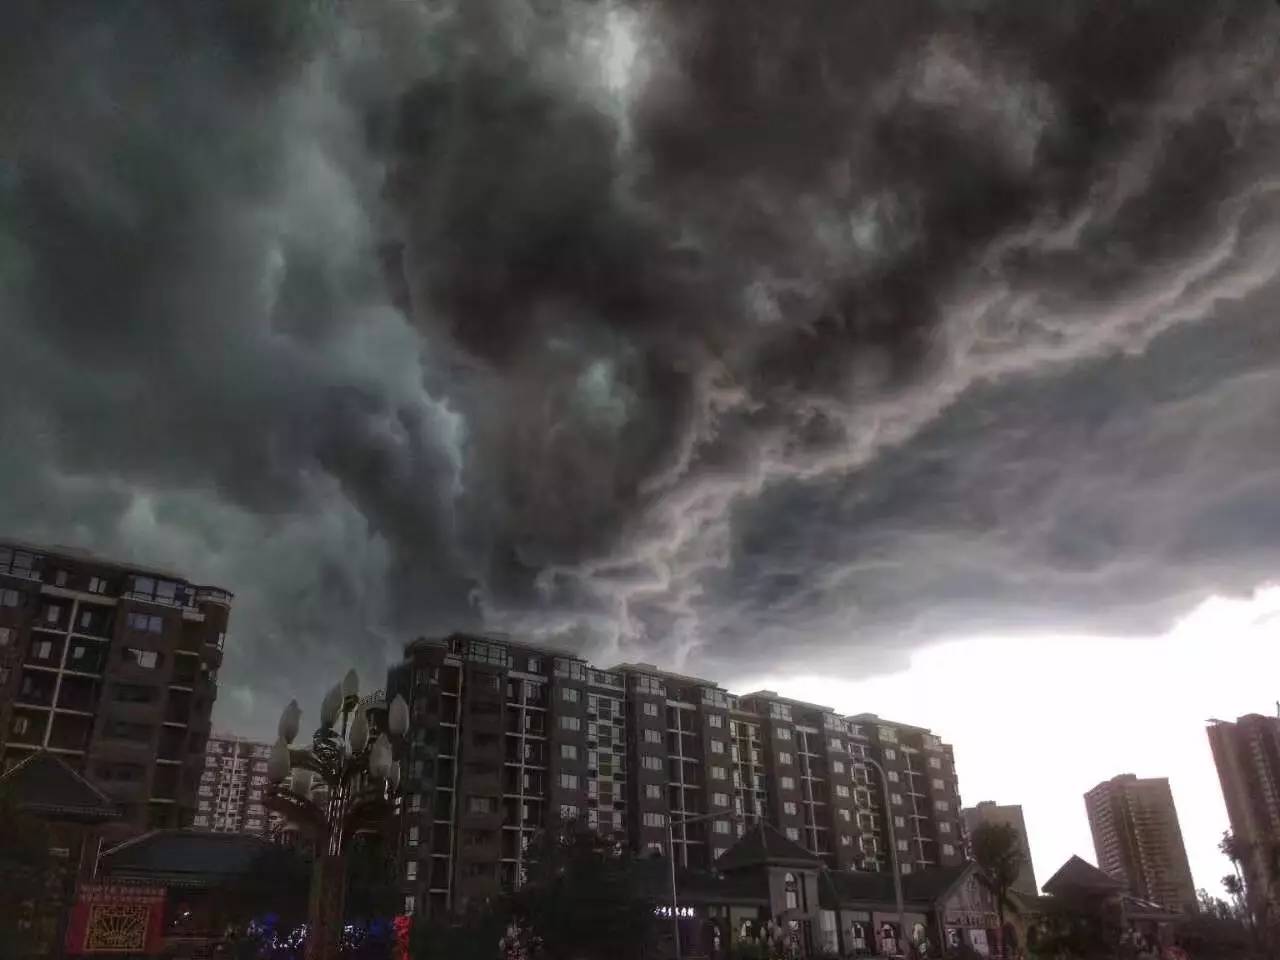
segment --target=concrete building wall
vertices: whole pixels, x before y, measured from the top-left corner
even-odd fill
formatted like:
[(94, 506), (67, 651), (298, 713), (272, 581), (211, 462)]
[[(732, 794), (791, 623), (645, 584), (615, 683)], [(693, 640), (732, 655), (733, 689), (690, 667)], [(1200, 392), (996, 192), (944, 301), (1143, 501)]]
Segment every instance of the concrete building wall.
[(1280, 844), (1280, 718), (1252, 714), (1240, 717), (1234, 723), (1219, 721), (1212, 722), (1207, 731), (1228, 814), (1231, 832), (1246, 852), (1243, 868), (1246, 882), (1256, 890), (1265, 888), (1265, 852), (1271, 845)]
[(1154, 901), (1172, 910), (1195, 912), (1197, 908), (1194, 886), (1168, 781), (1164, 778), (1140, 779), (1130, 773), (1099, 784), (1084, 796), (1100, 869), (1126, 884), (1133, 895)]
[(192, 826), (217, 832), (248, 833), (262, 836), (270, 831), (270, 819), (262, 801), (267, 785), (267, 763), (270, 745), (233, 736), (214, 734), (207, 742), (203, 769), (197, 791), (196, 808)]
[(1040, 892), (1035, 879), (1028, 836), (1021, 805), (999, 805), (992, 801), (981, 801), (975, 806), (962, 811), (967, 832), (971, 836), (978, 826), (986, 824), (1009, 825), (1017, 831), (1024, 861), (1014, 885), (1014, 889), (1029, 896), (1036, 896)]
[(35, 749), (52, 750), (123, 806), (126, 818), (115, 830), (124, 834), (147, 828), (188, 826), (193, 822), (232, 595), (221, 588), (195, 585), (173, 573), (103, 559), (71, 550), (0, 541), (0, 761), (6, 769)]

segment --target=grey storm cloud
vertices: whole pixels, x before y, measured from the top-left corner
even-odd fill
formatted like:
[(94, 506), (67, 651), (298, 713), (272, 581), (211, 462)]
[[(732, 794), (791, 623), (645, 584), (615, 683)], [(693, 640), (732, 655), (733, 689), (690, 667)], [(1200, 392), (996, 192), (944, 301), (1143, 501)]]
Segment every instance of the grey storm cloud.
[(16, 3), (0, 16), (0, 529), (170, 565), (238, 592), (222, 721), (260, 732), (281, 698), (320, 686), (352, 661), (374, 676), (408, 636), (458, 627), (508, 630), (608, 657), (633, 656), (722, 673), (750, 673), (785, 647), (833, 670), (884, 666), (930, 640), (960, 632), (1156, 631), (1207, 593), (1248, 589), (1274, 575), (1280, 545), (1280, 458), (1273, 441), (1280, 386), (1276, 300), (1279, 11), (1264, 0), (1216, 4), (1122, 3), (550, 2)]

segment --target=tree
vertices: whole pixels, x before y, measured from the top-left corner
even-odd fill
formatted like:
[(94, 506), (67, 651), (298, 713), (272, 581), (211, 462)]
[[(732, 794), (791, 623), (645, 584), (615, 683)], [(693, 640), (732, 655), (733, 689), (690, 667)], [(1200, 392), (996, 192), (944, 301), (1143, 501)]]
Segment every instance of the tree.
[(653, 932), (653, 901), (644, 889), (640, 865), (620, 844), (574, 822), (546, 829), (536, 837), (526, 854), (529, 861), (527, 882), (511, 897), (512, 917), (521, 930), (528, 933), (540, 956), (553, 960), (575, 960), (580, 957), (625, 958), (641, 956)]
[(43, 895), (49, 871), (49, 831), (45, 822), (20, 810), (12, 797), (6, 793), (0, 793), (0, 930), (6, 931), (0, 938), (0, 959), (25, 955), (33, 940), (34, 932), (31, 925), (36, 899)]
[(995, 897), (999, 923), (999, 948), (1003, 951), (1006, 909), (1016, 913), (1020, 910), (1010, 895), (1010, 891), (1020, 872), (1025, 861), (1018, 832), (1012, 825), (1000, 823), (985, 823), (978, 826), (970, 836), (974, 858), (984, 873), (983, 881)]

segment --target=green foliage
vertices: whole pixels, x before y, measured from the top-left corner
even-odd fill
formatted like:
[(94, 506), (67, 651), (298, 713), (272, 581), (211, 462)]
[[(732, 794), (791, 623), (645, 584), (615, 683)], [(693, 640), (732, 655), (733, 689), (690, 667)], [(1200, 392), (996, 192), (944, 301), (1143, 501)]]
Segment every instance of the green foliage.
[(497, 945), (507, 928), (510, 918), (506, 901), (497, 901), (469, 911), (466, 915), (455, 920), (446, 919), (430, 922), (416, 918), (411, 931), (409, 952), (412, 960), (494, 960), (498, 955)]
[(43, 893), (50, 865), (49, 856), (50, 837), (48, 828), (44, 821), (20, 811), (11, 796), (0, 792), (0, 930), (5, 931), (0, 937), (0, 959), (25, 955), (33, 937), (29, 924), (34, 908), (34, 900)]
[(539, 955), (552, 960), (575, 960), (580, 957), (625, 958), (641, 956), (653, 932), (653, 902), (645, 893), (636, 861), (625, 849), (596, 833), (572, 823), (540, 833), (527, 852), (530, 863), (527, 882), (511, 899), (512, 913), (519, 925), (538, 941)]
[(1044, 911), (1035, 927), (1035, 933), (1027, 937), (1030, 955), (1038, 960), (1094, 960), (1098, 958), (1114, 956), (1120, 933), (1118, 925), (1100, 912), (1081, 910), (1067, 904), (1051, 902)]
[(978, 826), (973, 832), (970, 839), (975, 860), (982, 869), (981, 878), (995, 896), (999, 923), (998, 937), (1003, 938), (1006, 927), (1005, 918), (1007, 910), (1015, 913), (1019, 912), (1018, 905), (1010, 895), (1010, 890), (1025, 862), (1017, 829), (1008, 824), (985, 823)]
[(376, 918), (388, 919), (399, 912), (399, 891), (395, 881), (394, 851), (381, 834), (359, 834), (347, 848), (347, 874), (345, 911), (347, 919), (369, 920)]

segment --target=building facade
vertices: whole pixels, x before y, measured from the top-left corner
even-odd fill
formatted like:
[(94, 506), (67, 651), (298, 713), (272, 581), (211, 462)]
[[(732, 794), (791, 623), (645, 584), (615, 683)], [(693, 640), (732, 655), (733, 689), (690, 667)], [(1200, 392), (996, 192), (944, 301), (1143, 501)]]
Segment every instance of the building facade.
[(1039, 896), (1039, 889), (1036, 883), (1029, 842), (1021, 805), (1000, 805), (992, 801), (981, 801), (976, 806), (962, 810), (967, 833), (971, 836), (977, 827), (986, 824), (1011, 826), (1017, 833), (1023, 859), (1023, 864), (1013, 885), (1012, 889), (1029, 897)]
[(40, 748), (56, 754), (122, 807), (124, 831), (192, 823), (232, 595), (221, 588), (195, 585), (172, 573), (104, 560), (76, 551), (0, 541), (0, 764), (7, 769)]
[[(846, 718), (825, 707), (786, 699), (766, 690), (736, 697), (712, 681), (662, 671), (649, 664), (623, 664), (605, 671), (561, 652), (490, 637), (455, 635), (439, 640), (421, 639), (407, 646), (404, 661), (388, 672), (387, 698), (402, 694), (410, 706), (410, 729), (402, 754), (401, 882), (407, 910), (462, 911), (468, 903), (520, 885), (525, 876), (524, 854), (536, 831), (558, 820), (579, 820), (640, 852), (667, 853), (669, 825), (674, 856), (688, 869), (707, 870), (753, 822), (764, 821), (832, 868), (887, 872), (891, 828), (904, 872), (964, 862), (964, 833), (952, 750), (927, 730), (865, 714)], [(880, 781), (868, 758), (884, 765), (890, 800), (886, 810)]]
[(270, 818), (262, 803), (267, 784), (267, 764), (270, 751), (270, 745), (227, 735), (213, 734), (207, 743), (203, 769), (197, 790), (196, 809), (192, 826), (216, 832), (230, 832), (263, 835), (269, 832)]
[(1099, 866), (1103, 872), (1124, 884), (1130, 894), (1172, 910), (1192, 913), (1197, 911), (1196, 896), (1172, 795), (1167, 778), (1138, 779), (1134, 774), (1124, 774), (1099, 784), (1084, 796)]
[(1266, 859), (1268, 851), (1280, 844), (1280, 718), (1252, 714), (1237, 718), (1236, 722), (1212, 721), (1207, 731), (1223, 794), (1232, 834), (1244, 852), (1243, 871), (1251, 899), (1268, 889)]

